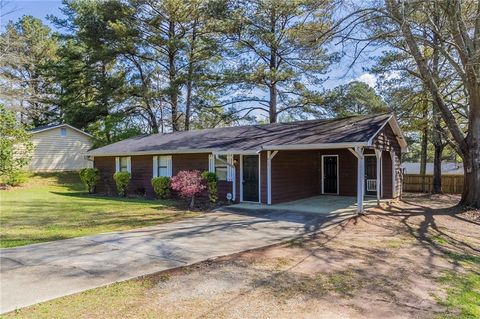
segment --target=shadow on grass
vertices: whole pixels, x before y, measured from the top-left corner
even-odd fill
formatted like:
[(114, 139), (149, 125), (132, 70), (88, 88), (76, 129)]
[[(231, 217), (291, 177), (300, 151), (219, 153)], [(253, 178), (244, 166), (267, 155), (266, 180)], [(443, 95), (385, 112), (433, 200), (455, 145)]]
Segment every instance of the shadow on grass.
[[(396, 204), (391, 204), (380, 212), (372, 212), (368, 215), (375, 215), (379, 217), (390, 218), (388, 217), (398, 218), (407, 231), (417, 242), (428, 250), (431, 256), (440, 254), (450, 259), (456, 266), (461, 262), (480, 265), (480, 248), (468, 242), (464, 239), (460, 239), (458, 236), (454, 237), (442, 227), (438, 227), (437, 223), (437, 219), (442, 216), (450, 217), (466, 223), (480, 226), (480, 223), (465, 218), (460, 215), (466, 211), (462, 207), (456, 206), (436, 208), (432, 208), (428, 201), (423, 202), (421, 201), (430, 197), (427, 195), (412, 200), (409, 198), (402, 199), (403, 203), (410, 206), (406, 208)], [(420, 223), (411, 219), (421, 218)]]
[(47, 182), (58, 186), (64, 187), (72, 191), (80, 191), (84, 190), (84, 186), (81, 181), (78, 172), (36, 172), (31, 175), (30, 179)]

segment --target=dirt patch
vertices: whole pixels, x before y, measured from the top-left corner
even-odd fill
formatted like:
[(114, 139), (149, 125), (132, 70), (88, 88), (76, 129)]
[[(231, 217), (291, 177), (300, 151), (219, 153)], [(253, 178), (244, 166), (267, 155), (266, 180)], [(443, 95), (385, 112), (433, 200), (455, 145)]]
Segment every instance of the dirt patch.
[[(101, 318), (112, 318), (122, 313), (122, 317), (189, 318), (432, 318), (448, 313), (456, 317), (456, 312), (440, 302), (445, 296), (445, 286), (441, 284), (445, 274), (480, 273), (480, 228), (477, 221), (465, 217), (465, 211), (453, 206), (459, 198), (454, 196), (437, 196), (433, 197), (413, 195), (405, 197), (403, 201), (369, 211), (366, 215), (345, 221), (336, 227), (307, 239), (290, 241), (283, 244), (207, 261), (191, 266), (161, 273), (141, 279), (148, 282), (140, 292), (116, 298), (112, 303), (110, 311), (89, 306), (89, 299), (93, 302), (111, 290), (112, 286), (89, 292), (90, 299), (83, 297), (81, 306), (66, 312), (72, 317)], [(65, 304), (73, 304), (78, 297), (73, 296), (59, 299)], [(34, 307), (19, 313), (29, 317), (36, 312)], [(39, 306), (36, 310), (46, 314), (46, 306)], [(55, 301), (49, 304), (55, 306)]]

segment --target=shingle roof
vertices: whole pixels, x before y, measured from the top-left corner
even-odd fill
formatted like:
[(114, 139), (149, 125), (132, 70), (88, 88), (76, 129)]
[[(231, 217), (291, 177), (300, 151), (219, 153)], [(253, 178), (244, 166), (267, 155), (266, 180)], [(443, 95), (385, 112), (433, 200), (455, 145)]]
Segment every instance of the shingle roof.
[(33, 134), (49, 130), (62, 127), (68, 127), (76, 131), (84, 134), (90, 137), (92, 137), (92, 135), (88, 133), (70, 125), (65, 123), (63, 124), (51, 125), (41, 126), (28, 130)]
[(105, 146), (88, 152), (89, 156), (105, 156), (137, 154), (153, 154), (157, 152), (186, 152), (205, 151), (209, 152), (250, 151), (258, 151), (277, 146), (310, 145), (342, 143), (367, 143), (386, 123), (392, 116), (388, 114), (357, 116), (335, 119), (324, 119), (293, 122), (230, 127), (176, 132), (135, 137)]

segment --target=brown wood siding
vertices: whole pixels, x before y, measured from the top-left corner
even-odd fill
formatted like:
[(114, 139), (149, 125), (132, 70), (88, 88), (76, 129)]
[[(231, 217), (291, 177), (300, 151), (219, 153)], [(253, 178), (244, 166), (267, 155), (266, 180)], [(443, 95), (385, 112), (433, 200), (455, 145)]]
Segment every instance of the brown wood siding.
[(230, 181), (219, 181), (218, 184), (218, 196), (220, 201), (226, 201), (227, 194), (232, 192), (232, 182)]
[(260, 153), (260, 159), (259, 157), (260, 163), (260, 202), (266, 204), (267, 202), (267, 152), (265, 151)]
[(392, 163), (390, 153), (386, 151), (382, 151), (382, 165), (383, 187), (383, 198), (392, 198)]
[[(322, 184), (322, 174), (321, 159), (322, 155), (337, 155), (339, 168), (339, 195), (344, 196), (356, 196), (357, 192), (357, 158), (347, 149), (334, 149), (330, 150), (304, 151), (279, 151), (272, 161), (272, 204), (300, 199), (321, 194)], [(387, 163), (384, 167), (386, 190), (384, 188), (384, 197), (391, 196), (391, 190), (389, 192), (388, 187), (391, 189), (391, 163), (389, 153), (385, 151)], [(366, 149), (364, 154), (371, 154), (375, 151)]]
[(319, 164), (317, 151), (279, 151), (276, 156), (272, 159), (272, 204), (294, 200), (314, 196), (319, 194)]
[(339, 155), (339, 195), (344, 196), (356, 196), (357, 192), (357, 158), (347, 149), (339, 149), (337, 150), (325, 150), (320, 152), (320, 154), (329, 155)]
[(176, 154), (172, 155), (172, 174), (175, 175), (180, 171), (185, 170), (198, 170), (201, 172), (208, 170), (208, 159), (209, 153), (200, 153), (198, 154)]
[[(151, 184), (151, 180), (153, 176), (153, 155), (143, 155), (141, 156), (131, 156), (131, 162), (132, 178), (127, 191), (129, 195), (145, 193), (149, 197), (154, 197), (154, 193)], [(101, 177), (97, 186), (97, 192), (110, 195), (116, 195), (116, 190), (115, 183), (112, 176), (115, 172), (115, 157), (95, 157), (94, 162), (95, 167), (99, 169)], [(200, 172), (208, 170), (208, 153), (200, 154), (178, 154), (172, 155), (172, 174), (175, 175), (182, 170), (199, 170)], [(227, 193), (232, 191), (231, 189), (232, 182), (220, 181), (218, 186), (219, 192), (219, 199), (224, 201)]]
[(115, 172), (115, 157), (94, 157), (94, 167), (99, 170), (100, 178), (96, 186), (96, 192), (103, 194), (112, 195), (116, 195), (116, 190), (115, 183), (113, 179), (113, 175)]
[(145, 195), (149, 197), (154, 197), (154, 193), (153, 188), (151, 184), (151, 180), (153, 176), (153, 155), (142, 155), (140, 156), (131, 156), (131, 180), (128, 187), (127, 192), (128, 194), (139, 195)]
[[(399, 144), (395, 134), (389, 124), (387, 124), (378, 135), (374, 138), (373, 143), (373, 147), (381, 149), (387, 151), (393, 151), (395, 155), (395, 184), (394, 186), (397, 192), (398, 197), (401, 193), (402, 187), (401, 162), (401, 148)], [(390, 190), (390, 198), (392, 197), (392, 193)], [(391, 162), (391, 156), (390, 158), (390, 164)], [(391, 185), (391, 178), (390, 183)]]

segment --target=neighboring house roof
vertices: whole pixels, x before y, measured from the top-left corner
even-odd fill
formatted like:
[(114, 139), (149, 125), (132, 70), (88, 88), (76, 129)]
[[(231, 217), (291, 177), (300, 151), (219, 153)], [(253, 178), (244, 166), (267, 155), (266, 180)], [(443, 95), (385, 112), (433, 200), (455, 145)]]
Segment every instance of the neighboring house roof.
[(33, 134), (39, 133), (42, 132), (49, 130), (63, 127), (67, 127), (72, 129), (78, 132), (86, 135), (90, 137), (94, 137), (92, 135), (79, 129), (72, 126), (68, 124), (61, 124), (57, 125), (50, 125), (37, 127), (30, 130), (29, 131)]
[(337, 119), (323, 119), (292, 122), (231, 127), (197, 130), (142, 136), (135, 137), (105, 146), (88, 152), (87, 155), (96, 156), (135, 155), (146, 154), (203, 152), (226, 153), (258, 152), (264, 150), (275, 150), (325, 148), (335, 148), (372, 145), (373, 139), (387, 123), (391, 125), (398, 139), (402, 149), (406, 150), (406, 143), (393, 115), (383, 114), (382, 115), (354, 116)]
[[(451, 175), (458, 174), (463, 175), (464, 173), (463, 167), (463, 163), (446, 162), (442, 162), (442, 175)], [(405, 162), (400, 165), (405, 174), (420, 174), (420, 163), (410, 162)], [(426, 168), (426, 175), (433, 175), (433, 163), (427, 163)]]

